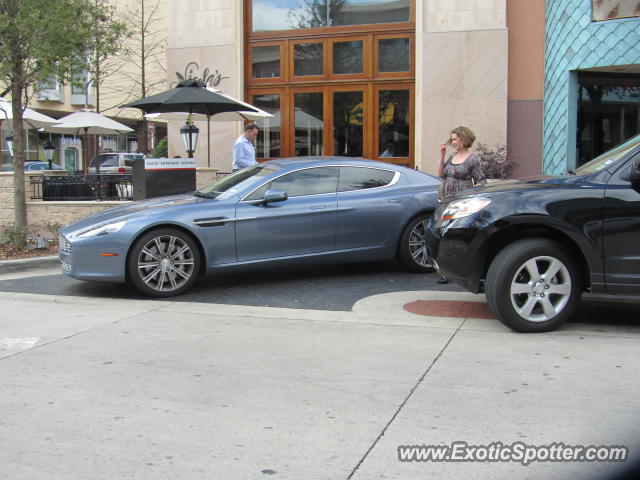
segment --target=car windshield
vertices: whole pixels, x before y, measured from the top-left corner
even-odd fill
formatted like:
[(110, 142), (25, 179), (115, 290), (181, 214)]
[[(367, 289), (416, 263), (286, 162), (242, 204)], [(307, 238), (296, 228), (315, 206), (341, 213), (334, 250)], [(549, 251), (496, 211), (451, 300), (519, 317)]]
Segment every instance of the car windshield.
[(208, 198), (217, 198), (221, 200), (237, 194), (249, 186), (258, 184), (259, 180), (267, 176), (280, 169), (280, 167), (273, 165), (260, 164), (237, 172), (228, 176), (217, 182), (203, 187), (195, 192), (196, 196)]
[(593, 159), (589, 162), (580, 167), (575, 170), (575, 175), (584, 175), (591, 174), (606, 168), (621, 158), (640, 144), (640, 135), (637, 135), (625, 142)]

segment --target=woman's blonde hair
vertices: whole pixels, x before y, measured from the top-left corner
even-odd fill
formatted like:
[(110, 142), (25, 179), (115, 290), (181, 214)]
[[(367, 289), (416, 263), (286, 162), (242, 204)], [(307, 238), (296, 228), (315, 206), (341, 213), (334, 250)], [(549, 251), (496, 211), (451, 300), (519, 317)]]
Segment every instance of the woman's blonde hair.
[[(450, 131), (450, 135), (455, 133), (461, 141), (464, 148), (470, 148), (476, 139), (476, 137), (472, 130), (467, 127), (463, 126), (459, 126)], [(446, 143), (449, 145), (451, 144), (451, 138), (450, 136)]]

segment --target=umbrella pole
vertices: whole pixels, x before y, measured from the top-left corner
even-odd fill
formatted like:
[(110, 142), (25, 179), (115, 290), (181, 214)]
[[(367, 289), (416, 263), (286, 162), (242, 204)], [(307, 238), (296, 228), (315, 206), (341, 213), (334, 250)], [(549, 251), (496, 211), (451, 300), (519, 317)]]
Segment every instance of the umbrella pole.
[(210, 143), (210, 120), (211, 116), (207, 114), (207, 128), (208, 152), (208, 168), (212, 167), (211, 166), (211, 162)]

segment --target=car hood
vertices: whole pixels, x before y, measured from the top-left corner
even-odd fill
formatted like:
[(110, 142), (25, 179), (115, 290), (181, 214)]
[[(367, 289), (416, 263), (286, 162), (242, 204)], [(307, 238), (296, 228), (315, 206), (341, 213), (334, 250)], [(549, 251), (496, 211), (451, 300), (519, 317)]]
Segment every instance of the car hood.
[(447, 197), (447, 200), (485, 193), (492, 194), (507, 191), (511, 191), (545, 189), (545, 190), (570, 187), (575, 187), (583, 183), (582, 176), (537, 176), (520, 179), (492, 181), (484, 185), (474, 187), (457, 193), (457, 194)]
[(210, 205), (217, 200), (203, 198), (194, 196), (193, 193), (185, 194), (137, 201), (121, 206), (104, 210), (91, 215), (64, 227), (63, 232), (70, 232), (86, 228), (95, 225), (105, 224), (110, 222), (150, 215), (158, 211), (178, 208), (205, 203)]

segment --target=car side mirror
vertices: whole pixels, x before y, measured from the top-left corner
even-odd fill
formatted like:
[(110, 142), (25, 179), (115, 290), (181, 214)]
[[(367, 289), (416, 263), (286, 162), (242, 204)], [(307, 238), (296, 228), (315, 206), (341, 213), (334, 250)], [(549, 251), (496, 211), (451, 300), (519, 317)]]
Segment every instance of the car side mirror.
[(286, 191), (274, 189), (270, 189), (265, 192), (264, 197), (259, 204), (266, 205), (270, 203), (286, 201), (288, 198)]

